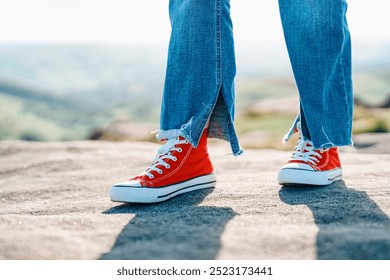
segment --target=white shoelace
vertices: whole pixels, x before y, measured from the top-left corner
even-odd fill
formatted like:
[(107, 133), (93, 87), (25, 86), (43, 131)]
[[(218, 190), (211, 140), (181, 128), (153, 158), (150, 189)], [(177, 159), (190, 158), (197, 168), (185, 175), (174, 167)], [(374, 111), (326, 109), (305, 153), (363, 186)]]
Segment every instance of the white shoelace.
[(178, 137), (177, 137), (169, 139), (159, 150), (158, 148), (157, 154), (148, 170), (144, 174), (153, 180), (154, 176), (151, 172), (151, 171), (155, 171), (162, 175), (163, 172), (164, 171), (156, 166), (160, 166), (159, 165), (163, 166), (169, 170), (170, 166), (167, 162), (163, 161), (166, 159), (170, 159), (173, 161), (177, 161), (177, 158), (170, 153), (173, 151), (182, 152), (182, 148), (178, 147), (176, 147), (176, 145), (181, 144), (186, 144), (190, 143), (186, 139), (180, 140), (180, 138)]
[(306, 141), (301, 137), (300, 136), (298, 142), (295, 147), (294, 152), (291, 158), (291, 159), (296, 160), (298, 160), (315, 165), (319, 162), (319, 158), (323, 158), (322, 157), (321, 153), (327, 150), (320, 150), (320, 152), (315, 151), (313, 148), (312, 142), (310, 141)]

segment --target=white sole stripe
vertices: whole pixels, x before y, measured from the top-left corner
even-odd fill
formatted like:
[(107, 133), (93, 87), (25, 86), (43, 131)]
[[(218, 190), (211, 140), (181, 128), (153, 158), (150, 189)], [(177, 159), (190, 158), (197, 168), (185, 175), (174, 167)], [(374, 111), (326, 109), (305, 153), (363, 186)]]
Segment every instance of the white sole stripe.
[(215, 179), (214, 181), (207, 182), (199, 184), (197, 184), (185, 187), (172, 192), (167, 194), (158, 196), (158, 198), (163, 198), (169, 196), (173, 194), (181, 191), (187, 189), (200, 186), (205, 185), (216, 183)]

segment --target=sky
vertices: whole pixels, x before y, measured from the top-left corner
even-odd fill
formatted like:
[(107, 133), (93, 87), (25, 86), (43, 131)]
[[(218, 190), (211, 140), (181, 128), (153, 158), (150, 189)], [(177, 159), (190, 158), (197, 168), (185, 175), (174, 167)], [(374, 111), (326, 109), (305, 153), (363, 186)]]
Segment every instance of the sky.
[[(168, 6), (169, 0), (0, 0), (0, 43), (108, 43), (159, 43), (168, 41), (170, 29), (168, 14)], [(277, 0), (231, 0), (231, 10), (234, 26), (236, 42), (269, 41), (282, 41), (283, 37), (279, 15)], [(363, 41), (382, 42), (390, 42), (390, 20), (389, 14), (390, 0), (349, 0), (348, 21), (353, 38)]]

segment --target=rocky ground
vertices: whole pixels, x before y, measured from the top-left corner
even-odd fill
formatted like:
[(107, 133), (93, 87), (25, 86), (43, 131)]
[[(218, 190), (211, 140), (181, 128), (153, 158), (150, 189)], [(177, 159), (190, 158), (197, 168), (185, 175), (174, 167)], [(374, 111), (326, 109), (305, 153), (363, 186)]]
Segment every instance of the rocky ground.
[(344, 180), (326, 187), (306, 187), (296, 188), (280, 187), (276, 182), (277, 171), (291, 153), (277, 150), (246, 150), (245, 154), (237, 158), (231, 157), (228, 145), (218, 142), (209, 146), (218, 179), (216, 188), (179, 196), (167, 202), (153, 205), (142, 205), (113, 203), (109, 199), (109, 188), (114, 182), (126, 180), (147, 167), (160, 145), (146, 142), (110, 142), (96, 141), (46, 143), (11, 141), (0, 142), (0, 259), (390, 259), (390, 137), (382, 134), (382, 141), (377, 135), (355, 140), (356, 148), (343, 149), (341, 156), (344, 168)]

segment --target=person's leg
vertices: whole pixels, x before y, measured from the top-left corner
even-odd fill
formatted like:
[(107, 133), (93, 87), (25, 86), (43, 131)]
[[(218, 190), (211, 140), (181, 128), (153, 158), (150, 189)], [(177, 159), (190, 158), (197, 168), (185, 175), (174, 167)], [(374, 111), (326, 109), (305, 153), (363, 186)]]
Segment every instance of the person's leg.
[(157, 138), (161, 139), (171, 135), (182, 135), (196, 147), (205, 126), (210, 120), (209, 131), (209, 136), (224, 139), (230, 141), (233, 154), (238, 155), (242, 152), (237, 139), (233, 125), (234, 111), (234, 79), (236, 71), (232, 24), (230, 16), (230, 0), (206, 0), (202, 1), (190, 0), (170, 0), (170, 15), (172, 30), (169, 49), (165, 84), (162, 102), (160, 122), (161, 130)]
[(238, 155), (242, 152), (233, 127), (234, 105), (234, 88), (235, 66), (232, 24), (230, 17), (230, 0), (170, 0), (169, 8), (172, 30), (169, 48), (165, 83), (162, 102), (160, 121), (161, 129), (156, 137), (161, 140), (167, 140), (166, 144), (159, 150), (155, 159), (150, 167), (142, 174), (133, 178), (129, 181), (116, 184), (112, 187), (110, 195), (113, 201), (128, 202), (156, 202), (163, 201), (182, 193), (215, 185), (215, 177), (210, 159), (207, 150), (207, 137), (215, 137), (230, 141), (233, 154)]
[(352, 132), (353, 102), (351, 68), (351, 41), (346, 18), (347, 4), (345, 0), (320, 0), (312, 1), (290, 0), (279, 0), (280, 12), (287, 46), (300, 97), (300, 113), (296, 122), (291, 131), (297, 130), (298, 124), (301, 137), (291, 160), (282, 169), (279, 175), (279, 184), (304, 184), (323, 185), (341, 179), (341, 167), (338, 159), (337, 146), (352, 145)]

